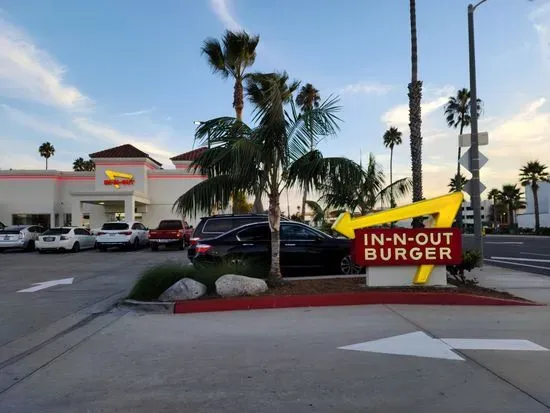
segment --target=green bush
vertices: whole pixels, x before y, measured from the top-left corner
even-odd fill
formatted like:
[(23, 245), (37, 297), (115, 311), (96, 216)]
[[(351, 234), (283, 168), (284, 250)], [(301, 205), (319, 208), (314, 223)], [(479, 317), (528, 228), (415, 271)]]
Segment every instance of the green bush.
[(479, 251), (475, 250), (463, 250), (462, 260), (461, 264), (455, 265), (449, 265), (446, 267), (448, 276), (448, 280), (451, 284), (471, 287), (478, 285), (478, 280), (474, 278), (470, 279), (465, 276), (465, 271), (469, 272), (473, 269), (479, 266), (482, 257)]
[(218, 278), (225, 274), (237, 274), (257, 278), (266, 278), (268, 273), (266, 267), (250, 263), (233, 261), (210, 265), (201, 268), (197, 268), (193, 266), (185, 266), (177, 264), (164, 264), (147, 269), (138, 280), (127, 298), (142, 301), (155, 301), (167, 289), (182, 278), (190, 278), (202, 283), (207, 287), (207, 294), (211, 294), (215, 293), (215, 283)]

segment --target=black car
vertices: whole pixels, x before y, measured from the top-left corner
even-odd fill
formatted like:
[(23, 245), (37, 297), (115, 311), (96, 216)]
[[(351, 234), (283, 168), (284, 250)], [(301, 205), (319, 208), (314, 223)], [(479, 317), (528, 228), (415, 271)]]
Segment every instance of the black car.
[[(351, 257), (352, 241), (348, 239), (334, 238), (305, 224), (291, 221), (283, 221), (281, 225), (280, 257), (281, 269), (284, 275), (300, 275), (306, 272), (312, 272), (316, 274), (357, 274), (362, 269), (353, 263)], [(271, 237), (269, 225), (265, 222), (260, 222), (243, 226), (214, 238), (203, 239), (195, 246), (196, 252), (193, 262), (196, 266), (204, 266), (226, 261), (250, 261), (269, 265), (271, 257)]]
[[(209, 239), (217, 237), (229, 231), (247, 224), (262, 222), (267, 222), (268, 218), (267, 214), (225, 214), (221, 215), (215, 215), (201, 218), (190, 239), (190, 244), (188, 250), (188, 256), (191, 261), (195, 255), (195, 247), (197, 243), (203, 239)], [(289, 220), (285, 218), (281, 218), (281, 220)]]

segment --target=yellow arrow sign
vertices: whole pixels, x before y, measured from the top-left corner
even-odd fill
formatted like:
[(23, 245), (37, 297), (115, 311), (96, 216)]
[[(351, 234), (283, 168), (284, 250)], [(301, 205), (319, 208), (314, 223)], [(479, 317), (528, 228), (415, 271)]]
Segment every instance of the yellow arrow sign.
[[(133, 174), (118, 172), (110, 170), (105, 170), (105, 173), (109, 180), (116, 181), (116, 177), (117, 178), (132, 180), (133, 178)], [(115, 188), (119, 188), (120, 186), (119, 184), (115, 182), (114, 185)]]
[[(432, 227), (437, 228), (447, 228), (451, 226), (463, 200), (463, 195), (460, 191), (427, 200), (421, 201), (408, 205), (356, 218), (352, 218), (348, 212), (342, 213), (334, 223), (332, 229), (342, 234), (351, 239), (355, 238), (354, 230), (362, 228), (370, 227), (425, 215), (432, 215), (434, 219)], [(419, 284), (425, 284), (428, 280), (434, 265), (420, 265), (415, 276), (414, 283)]]

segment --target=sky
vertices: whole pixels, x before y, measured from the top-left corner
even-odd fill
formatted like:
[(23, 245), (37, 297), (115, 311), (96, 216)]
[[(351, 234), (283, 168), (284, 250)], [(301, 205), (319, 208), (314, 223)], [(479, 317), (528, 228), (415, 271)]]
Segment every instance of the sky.
[[(340, 99), (341, 132), (318, 145), (325, 156), (344, 156), (364, 163), (372, 152), (387, 172), (390, 152), (382, 145), (382, 135), (389, 126), (397, 126), (403, 133), (403, 144), (394, 150), (394, 178), (410, 176), (407, 84), (410, 80), (410, 36), (408, 0), (348, 0), (342, 3), (331, 0), (280, 0), (276, 3), (251, 0), (163, 0), (159, 1), (97, 0), (90, 2), (67, 0), (0, 0), (0, 169), (43, 169), (45, 161), (38, 155), (38, 146), (47, 140), (56, 146), (55, 156), (49, 160), (50, 169), (71, 170), (74, 158), (125, 143), (133, 144), (164, 164), (165, 169), (172, 167), (169, 157), (193, 149), (195, 121), (232, 115), (232, 82), (213, 75), (199, 49), (207, 37), (220, 38), (225, 29), (247, 31), (261, 36), (254, 71), (287, 71), (291, 78), (315, 85), (323, 99), (336, 94)], [(490, 160), (481, 170), (481, 181), (489, 188), (517, 182), (518, 170), (528, 159), (550, 163), (550, 0), (489, 0), (475, 11), (478, 97), (485, 103), (478, 130), (489, 132), (489, 145), (479, 148)], [(423, 165), (425, 198), (447, 193), (447, 185), (456, 170), (457, 130), (447, 128), (442, 109), (449, 97), (462, 87), (469, 87), (467, 23), (467, 0), (417, 0), (419, 76), (423, 83)], [(251, 121), (251, 105), (245, 102), (245, 121)], [(294, 193), (292, 203), (300, 204)]]

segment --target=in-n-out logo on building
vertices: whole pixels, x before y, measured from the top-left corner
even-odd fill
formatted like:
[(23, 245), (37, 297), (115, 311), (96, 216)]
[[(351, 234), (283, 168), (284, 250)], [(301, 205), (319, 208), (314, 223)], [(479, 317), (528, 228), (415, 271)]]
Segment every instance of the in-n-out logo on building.
[(461, 237), (458, 228), (434, 228), (412, 229), (397, 228), (393, 229), (365, 228), (356, 231), (354, 257), (356, 262), (361, 265), (373, 266), (400, 265), (440, 265), (459, 264), (462, 258)]
[(135, 181), (132, 174), (125, 173), (109, 170), (105, 170), (105, 175), (109, 178), (104, 180), (104, 185), (112, 185), (116, 188), (120, 188), (121, 185), (134, 185)]

